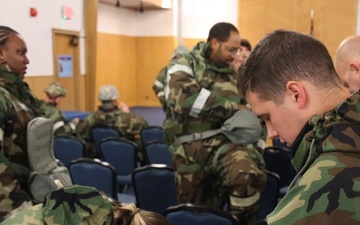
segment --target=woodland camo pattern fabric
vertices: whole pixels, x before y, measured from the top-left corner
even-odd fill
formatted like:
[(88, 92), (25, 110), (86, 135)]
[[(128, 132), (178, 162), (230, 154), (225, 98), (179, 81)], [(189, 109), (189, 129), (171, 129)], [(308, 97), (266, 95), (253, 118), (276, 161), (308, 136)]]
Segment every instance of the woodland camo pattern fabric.
[(46, 196), (43, 204), (39, 204), (24, 210), (17, 214), (10, 217), (1, 223), (1, 225), (77, 225), (113, 225), (113, 217), (112, 206), (110, 202), (106, 197), (101, 195), (95, 188), (84, 186), (74, 185), (50, 193)]
[[(293, 164), (296, 170), (299, 171), (298, 178), (295, 184), (288, 192), (275, 209), (268, 217), (268, 223), (272, 225), (286, 225), (290, 224), (299, 225), (318, 224), (337, 225), (342, 224), (351, 225), (360, 224), (360, 109), (360, 98), (355, 94), (344, 102), (340, 104), (334, 109), (322, 115), (317, 115), (312, 117), (308, 125), (310, 129), (302, 138), (301, 142), (295, 153), (293, 160)], [(311, 156), (306, 160), (308, 153)]]
[[(208, 138), (195, 140), (176, 145), (174, 152), (174, 158), (177, 181), (178, 199), (180, 203), (190, 202), (197, 204), (202, 204), (221, 209), (230, 198), (229, 210), (240, 221), (247, 224), (255, 224), (259, 198), (267, 179), (262, 169), (264, 165), (262, 157), (253, 145), (235, 145), (224, 134), (220, 133)], [(175, 55), (168, 66), (168, 80), (169, 96), (167, 100), (167, 106), (171, 112), (171, 117), (174, 121), (173, 132), (177, 137), (217, 129), (238, 110), (238, 105), (243, 101), (237, 89), (237, 75), (229, 66), (219, 67), (209, 59), (210, 53), (209, 43), (200, 43), (189, 53)]]

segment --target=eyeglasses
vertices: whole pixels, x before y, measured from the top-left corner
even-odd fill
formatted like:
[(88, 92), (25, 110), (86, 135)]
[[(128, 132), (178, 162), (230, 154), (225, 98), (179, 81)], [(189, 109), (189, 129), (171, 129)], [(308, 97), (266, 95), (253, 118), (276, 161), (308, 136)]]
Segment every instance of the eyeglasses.
[(240, 56), (242, 52), (241, 48), (239, 47), (231, 47), (227, 46), (224, 42), (220, 42), (219, 40), (220, 45), (224, 45), (224, 46), (226, 50), (227, 51), (233, 56)]

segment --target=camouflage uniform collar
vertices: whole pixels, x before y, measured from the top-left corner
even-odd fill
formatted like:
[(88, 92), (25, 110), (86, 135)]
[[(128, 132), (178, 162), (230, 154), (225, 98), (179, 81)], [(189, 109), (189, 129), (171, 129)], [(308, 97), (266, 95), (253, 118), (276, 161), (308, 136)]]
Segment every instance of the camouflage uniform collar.
[(57, 105), (57, 104), (53, 102), (44, 102), (45, 106), (50, 107), (55, 107), (56, 109)]
[(1, 65), (0, 63), (0, 82), (5, 83), (9, 82), (10, 83), (23, 83), (23, 81), (19, 74), (12, 72), (8, 65), (6, 63), (2, 63)]
[(191, 53), (192, 54), (198, 59), (200, 59), (202, 58), (207, 69), (214, 71), (218, 73), (225, 74), (232, 74), (233, 72), (232, 68), (229, 66), (220, 66), (215, 64), (210, 58), (211, 49), (210, 47), (210, 43), (206, 42), (199, 42), (194, 48)]
[(119, 111), (120, 110), (117, 106), (113, 108), (109, 109), (106, 109), (101, 106), (98, 106), (98, 110), (102, 112), (106, 112), (104, 113)]
[(360, 141), (357, 127), (360, 122), (360, 116), (359, 112), (360, 104), (360, 96), (354, 94), (349, 98), (337, 105), (334, 109), (327, 112), (322, 115), (314, 115), (308, 122), (303, 129), (300, 133), (297, 139), (301, 140), (299, 144), (295, 141), (293, 146), (294, 154), (292, 162), (297, 171), (304, 165), (309, 153), (311, 143), (314, 139), (314, 146), (315, 150), (311, 156), (309, 156), (312, 161), (321, 154), (327, 152), (332, 152), (336, 151), (360, 153), (359, 149)]
[(23, 81), (23, 80), (19, 74), (13, 72), (8, 68), (7, 64), (0, 64), (0, 85), (3, 87), (14, 96), (18, 99), (25, 103), (27, 107), (31, 108), (35, 116), (42, 116), (42, 112), (40, 110), (40, 105), (38, 99), (33, 96), (31, 92), (27, 83)]

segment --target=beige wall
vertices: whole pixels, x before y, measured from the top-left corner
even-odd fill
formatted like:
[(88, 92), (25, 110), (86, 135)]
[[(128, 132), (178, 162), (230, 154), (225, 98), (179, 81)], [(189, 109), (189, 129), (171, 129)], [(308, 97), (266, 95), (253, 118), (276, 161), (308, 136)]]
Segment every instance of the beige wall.
[(96, 106), (98, 105), (97, 96), (98, 90), (101, 85), (110, 84), (117, 86), (120, 94), (120, 99), (131, 105), (136, 105), (137, 101), (136, 80), (136, 40), (134, 37), (122, 36), (110, 34), (98, 33), (97, 42), (96, 75), (96, 89), (91, 91), (96, 92), (94, 101)]
[(335, 56), (336, 50), (341, 41), (348, 36), (356, 33), (357, 0), (304, 0), (239, 0), (239, 14), (238, 21), (239, 27), (242, 37), (249, 39), (253, 46), (266, 34), (276, 29), (287, 29), (297, 31), (308, 34), (310, 33), (310, 12), (314, 9), (314, 37), (318, 39), (324, 43), (333, 57)]
[[(159, 72), (169, 61), (178, 42), (175, 37), (134, 37), (115, 35), (111, 34), (99, 33), (98, 38), (96, 84), (96, 91), (101, 85), (111, 83), (118, 87), (120, 94), (121, 101), (125, 102), (130, 106), (160, 106), (160, 105), (152, 89), (152, 86)], [(190, 49), (200, 40), (198, 39), (185, 39), (183, 44)], [(96, 104), (98, 104), (97, 100), (95, 99)]]
[[(30, 87), (34, 95), (40, 99), (46, 99), (46, 96), (44, 90), (47, 84), (51, 82), (55, 81), (54, 76), (52, 75), (50, 76), (46, 76), (32, 77), (34, 76), (29, 77), (25, 77), (24, 81), (29, 84)], [(81, 74), (79, 81), (79, 90), (77, 90), (81, 99), (79, 108), (82, 112), (86, 110), (86, 106), (85, 95), (86, 95), (85, 88), (85, 76)], [(67, 100), (65, 97), (61, 102), (60, 104), (65, 105)]]

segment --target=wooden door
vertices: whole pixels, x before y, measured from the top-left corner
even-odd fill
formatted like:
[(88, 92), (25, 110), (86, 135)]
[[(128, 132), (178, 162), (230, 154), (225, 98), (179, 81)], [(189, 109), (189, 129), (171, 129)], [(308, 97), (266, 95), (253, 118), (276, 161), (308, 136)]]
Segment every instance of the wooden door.
[(65, 88), (67, 93), (65, 98), (61, 102), (58, 106), (59, 110), (64, 110), (71, 111), (80, 110), (80, 95), (79, 90), (81, 90), (79, 82), (80, 82), (80, 71), (79, 48), (79, 32), (53, 29), (53, 36), (54, 58), (54, 74), (55, 78), (54, 80), (62, 84)]

